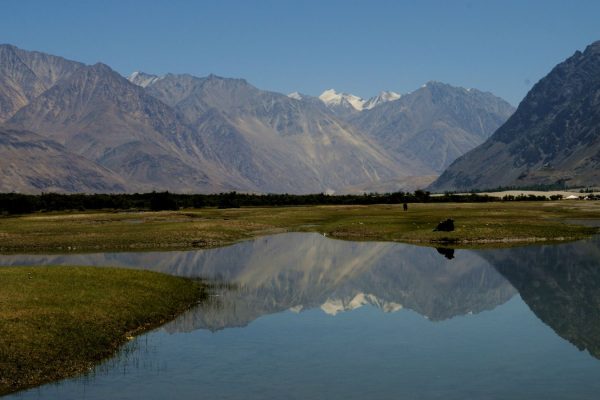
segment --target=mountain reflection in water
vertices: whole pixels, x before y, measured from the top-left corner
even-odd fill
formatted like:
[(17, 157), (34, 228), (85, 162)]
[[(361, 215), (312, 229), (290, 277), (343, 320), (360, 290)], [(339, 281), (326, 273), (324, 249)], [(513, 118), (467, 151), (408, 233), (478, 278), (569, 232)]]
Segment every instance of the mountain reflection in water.
[(509, 300), (516, 292), (508, 282), (480, 255), (469, 251), (457, 251), (456, 259), (447, 259), (448, 254), (440, 255), (435, 249), (395, 243), (371, 242), (352, 242), (328, 239), (317, 233), (289, 233), (264, 237), (222, 248), (194, 251), (172, 252), (110, 253), (36, 256), (0, 256), (0, 265), (57, 264), (116, 266), (132, 268), (144, 268), (180, 276), (205, 278), (211, 281), (227, 282), (235, 286), (236, 290), (219, 290), (219, 306), (201, 306), (187, 313), (169, 326), (170, 330), (190, 330), (204, 328), (212, 330), (243, 326), (263, 315), (288, 310), (299, 312), (306, 309), (319, 308), (331, 315), (369, 303), (385, 312), (393, 312), (407, 307), (432, 320), (442, 320), (469, 313), (476, 313), (490, 309)]
[[(493, 308), (509, 300), (517, 291), (478, 254), (459, 250), (459, 257), (451, 261), (438, 254), (435, 249), (393, 243), (349, 242), (328, 239), (316, 234), (290, 234), (270, 237), (234, 246), (226, 250), (235, 250), (234, 261), (218, 255), (210, 261), (196, 264), (201, 276), (233, 282), (240, 286), (235, 290), (219, 292), (220, 308), (201, 307), (190, 311), (168, 326), (168, 330), (191, 330), (201, 328), (213, 330), (243, 326), (263, 315), (289, 310), (296, 312), (317, 308), (328, 314), (333, 315), (369, 304), (385, 312), (394, 312), (404, 308), (411, 309), (432, 320), (442, 320), (469, 313), (476, 313)], [(226, 251), (230, 258), (234, 252)]]
[(600, 238), (559, 245), (518, 247), (506, 249), (473, 251), (429, 248), (395, 243), (342, 241), (329, 239), (315, 233), (290, 233), (264, 237), (222, 248), (195, 251), (48, 255), (20, 255), (0, 256), (0, 265), (72, 264), (142, 268), (188, 277), (198, 277), (227, 284), (215, 286), (213, 301), (196, 307), (165, 326), (168, 332), (188, 332), (197, 329), (217, 330), (245, 326), (259, 317), (288, 310), (296, 312), (319, 308), (331, 316), (369, 304), (385, 312), (397, 312), (404, 308), (412, 310), (435, 322), (457, 316), (489, 310), (506, 302), (518, 292), (533, 312), (559, 335), (581, 349), (600, 359)]
[(497, 269), (518, 291), (521, 297), (538, 318), (553, 329), (558, 335), (572, 343), (581, 350), (588, 350), (591, 355), (600, 359), (600, 236), (592, 239), (559, 245), (532, 246), (492, 251), (477, 252)]

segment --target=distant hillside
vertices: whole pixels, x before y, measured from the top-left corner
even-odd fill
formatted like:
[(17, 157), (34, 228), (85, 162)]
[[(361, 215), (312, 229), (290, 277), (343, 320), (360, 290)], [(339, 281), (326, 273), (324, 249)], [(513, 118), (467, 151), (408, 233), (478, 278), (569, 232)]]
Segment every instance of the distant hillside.
[(509, 103), (491, 94), (472, 89), (465, 89), (437, 82), (429, 82), (421, 88), (394, 101), (386, 102), (372, 109), (353, 116), (349, 121), (359, 130), (367, 134), (384, 147), (397, 159), (412, 160), (425, 164), (432, 174), (439, 174), (458, 157), (480, 144), (508, 119), (515, 110)]

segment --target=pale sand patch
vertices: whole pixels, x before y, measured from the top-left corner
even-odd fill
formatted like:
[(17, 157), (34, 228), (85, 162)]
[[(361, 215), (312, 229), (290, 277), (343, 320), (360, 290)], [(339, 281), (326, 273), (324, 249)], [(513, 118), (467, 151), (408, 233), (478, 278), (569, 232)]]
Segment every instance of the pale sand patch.
[[(562, 195), (563, 199), (567, 197), (572, 195), (585, 197), (591, 194), (596, 195), (600, 195), (600, 192), (590, 193), (580, 193), (577, 191), (544, 191), (522, 190), (507, 190), (509, 191), (489, 192), (482, 192), (476, 194), (483, 195), (487, 195), (493, 197), (503, 197), (508, 195), (517, 196), (521, 195), (528, 196), (528, 195), (543, 196), (549, 197), (555, 195)], [(461, 193), (467, 195), (471, 193)]]

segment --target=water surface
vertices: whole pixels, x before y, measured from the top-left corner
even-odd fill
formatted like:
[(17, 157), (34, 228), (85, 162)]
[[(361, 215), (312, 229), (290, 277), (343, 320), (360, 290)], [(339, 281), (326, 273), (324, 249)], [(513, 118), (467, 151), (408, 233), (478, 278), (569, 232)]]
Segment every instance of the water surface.
[(556, 246), (538, 246), (488, 251), (447, 251), (392, 243), (336, 241), (317, 234), (293, 233), (260, 238), (224, 248), (184, 252), (105, 253), (76, 255), (22, 255), (0, 256), (0, 265), (53, 264), (97, 265), (147, 269), (227, 283), (214, 291), (212, 301), (187, 312), (174, 321), (133, 341), (120, 355), (98, 367), (93, 375), (64, 381), (19, 393), (8, 398), (38, 399), (173, 398), (181, 399), (214, 398), (234, 399), (295, 398), (386, 399), (390, 398), (447, 399), (483, 398), (530, 399), (593, 399), (600, 390), (600, 289), (600, 244), (597, 239)]

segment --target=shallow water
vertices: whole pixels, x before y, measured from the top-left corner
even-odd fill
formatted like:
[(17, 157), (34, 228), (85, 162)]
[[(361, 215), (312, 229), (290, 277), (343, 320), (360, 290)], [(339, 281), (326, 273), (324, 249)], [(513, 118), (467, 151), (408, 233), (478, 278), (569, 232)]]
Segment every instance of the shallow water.
[(54, 264), (99, 265), (144, 268), (190, 277), (201, 277), (228, 284), (215, 288), (211, 301), (185, 313), (172, 322), (131, 342), (118, 356), (99, 366), (91, 376), (71, 379), (12, 395), (6, 398), (41, 399), (186, 399), (207, 398), (242, 399), (287, 398), (452, 399), (481, 398), (534, 399), (594, 398), (600, 390), (600, 248), (598, 239), (555, 246), (539, 246), (487, 251), (446, 251), (393, 243), (336, 241), (317, 234), (295, 233), (265, 237), (224, 248), (184, 252), (105, 253), (76, 255), (22, 255), (0, 256), (0, 265)]

